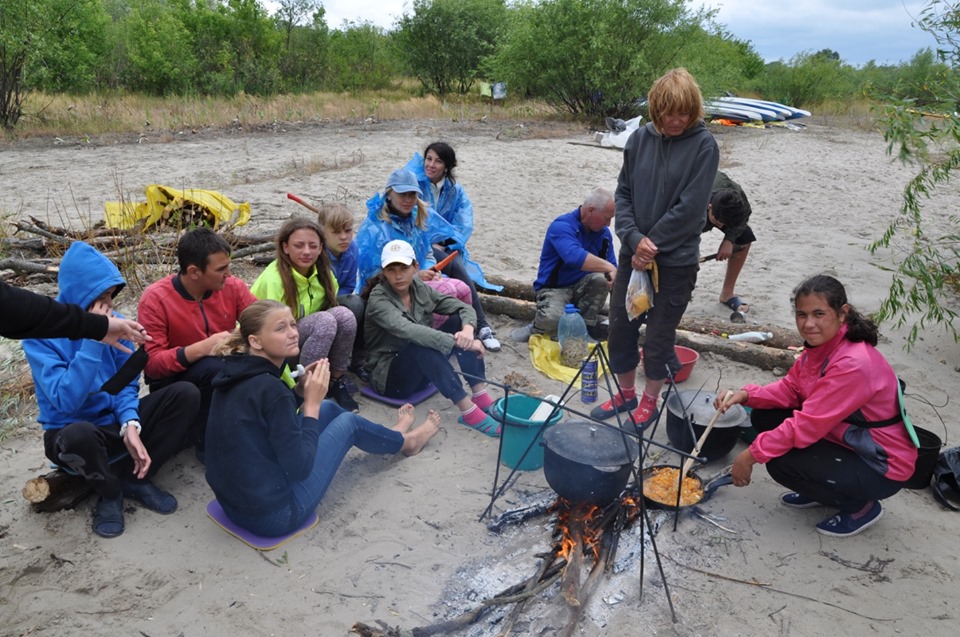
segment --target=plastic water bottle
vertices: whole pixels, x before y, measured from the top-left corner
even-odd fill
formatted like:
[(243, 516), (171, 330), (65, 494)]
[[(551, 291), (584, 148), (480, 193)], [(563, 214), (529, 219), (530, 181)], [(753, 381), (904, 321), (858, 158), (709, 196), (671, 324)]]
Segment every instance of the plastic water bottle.
[(589, 353), (589, 344), (591, 340), (588, 334), (586, 325), (576, 306), (572, 304), (566, 304), (564, 313), (561, 317), (558, 324), (558, 339), (561, 351), (561, 363), (568, 367), (578, 368)]
[(738, 334), (732, 334), (728, 336), (729, 340), (734, 341), (754, 343), (760, 343), (770, 339), (773, 337), (773, 333), (767, 332), (751, 331)]

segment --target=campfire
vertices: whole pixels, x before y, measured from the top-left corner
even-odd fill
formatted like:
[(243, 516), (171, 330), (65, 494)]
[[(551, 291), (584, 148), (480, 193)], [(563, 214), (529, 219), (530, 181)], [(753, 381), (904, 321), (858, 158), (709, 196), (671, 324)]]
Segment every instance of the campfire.
[[(574, 502), (559, 498), (547, 506), (526, 508), (521, 515), (506, 513), (508, 524), (515, 524), (544, 513), (556, 513), (556, 521), (551, 536), (552, 545), (549, 551), (537, 555), (541, 562), (535, 575), (481, 602), (479, 606), (447, 621), (406, 631), (379, 621), (379, 628), (360, 623), (354, 625), (351, 631), (363, 637), (423, 637), (452, 634), (477, 622), (485, 612), (497, 606), (514, 605), (513, 609), (498, 627), (497, 634), (503, 636), (513, 635), (513, 627), (519, 618), (527, 601), (547, 590), (559, 581), (561, 598), (570, 610), (566, 625), (556, 635), (568, 637), (576, 631), (584, 610), (601, 580), (613, 567), (621, 535), (643, 512), (642, 498), (637, 489), (629, 489), (618, 499), (604, 506)], [(491, 529), (501, 529), (503, 524), (490, 524)]]

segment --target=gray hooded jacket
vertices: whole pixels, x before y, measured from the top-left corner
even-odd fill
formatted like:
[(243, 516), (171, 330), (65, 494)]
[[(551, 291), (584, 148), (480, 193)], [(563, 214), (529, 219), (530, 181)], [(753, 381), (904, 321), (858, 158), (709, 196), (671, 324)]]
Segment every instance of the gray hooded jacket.
[(677, 137), (663, 137), (650, 122), (632, 134), (624, 149), (622, 166), (615, 194), (616, 208), (616, 232), (621, 241), (620, 259), (629, 262), (642, 238), (646, 235), (659, 249), (657, 264), (662, 267), (676, 267), (696, 264), (699, 259), (700, 236), (706, 219), (706, 209), (719, 163), (719, 151), (716, 141), (701, 121)]

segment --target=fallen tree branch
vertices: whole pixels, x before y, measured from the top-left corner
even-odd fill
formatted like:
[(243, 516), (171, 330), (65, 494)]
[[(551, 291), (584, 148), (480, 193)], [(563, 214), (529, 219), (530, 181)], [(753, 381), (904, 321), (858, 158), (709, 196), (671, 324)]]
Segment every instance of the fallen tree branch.
[(275, 250), (275, 244), (271, 242), (269, 243), (264, 243), (256, 245), (251, 245), (247, 247), (236, 250), (231, 253), (231, 258), (241, 258), (252, 255), (271, 251)]
[(56, 234), (21, 221), (14, 221), (13, 224), (18, 230), (38, 235), (60, 244), (69, 246), (76, 240)]
[(20, 275), (25, 273), (32, 274), (36, 273), (56, 275), (59, 270), (58, 266), (28, 261), (20, 259), (10, 258), (0, 260), (0, 270), (12, 270)]

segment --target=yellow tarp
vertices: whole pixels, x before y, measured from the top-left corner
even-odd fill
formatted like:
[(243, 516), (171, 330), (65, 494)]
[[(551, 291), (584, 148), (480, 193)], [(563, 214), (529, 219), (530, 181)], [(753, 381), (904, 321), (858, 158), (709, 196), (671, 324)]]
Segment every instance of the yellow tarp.
[[(528, 343), (531, 361), (536, 369), (551, 378), (570, 384), (580, 369), (568, 367), (560, 363), (560, 344), (543, 335), (535, 334), (530, 336)], [(598, 372), (597, 377), (598, 381), (603, 377), (603, 373), (598, 364)], [(607, 354), (607, 345), (605, 341), (601, 346)]]
[(179, 190), (161, 185), (151, 184), (144, 189), (147, 201), (142, 203), (122, 202), (105, 202), (105, 221), (107, 227), (129, 229), (143, 221), (144, 230), (158, 223), (188, 225), (192, 223), (204, 223), (215, 228), (236, 218), (235, 225), (241, 226), (247, 223), (252, 215), (249, 202), (237, 204), (219, 192), (207, 190), (195, 189)]

